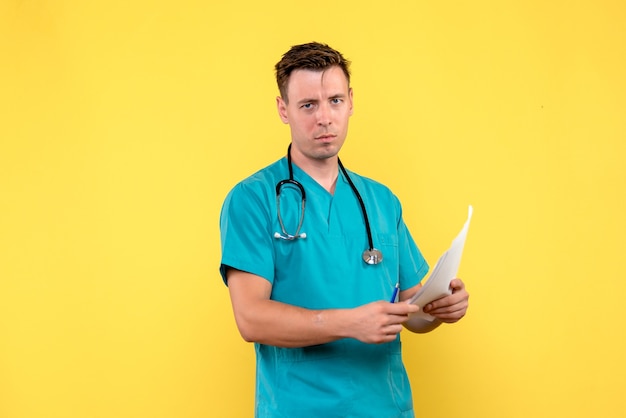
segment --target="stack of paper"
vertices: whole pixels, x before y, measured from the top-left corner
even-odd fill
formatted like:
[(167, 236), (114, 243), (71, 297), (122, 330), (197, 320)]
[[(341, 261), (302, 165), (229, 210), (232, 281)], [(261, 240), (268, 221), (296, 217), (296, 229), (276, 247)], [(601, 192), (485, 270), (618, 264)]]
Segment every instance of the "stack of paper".
[[(422, 287), (408, 302), (418, 305), (421, 308), (427, 304), (435, 300), (445, 296), (451, 294), (450, 283), (456, 277), (460, 263), (469, 226), (473, 210), (470, 204), (468, 211), (468, 217), (461, 231), (453, 241), (450, 248), (440, 257), (431, 274)], [(421, 311), (413, 314), (428, 320), (432, 321), (434, 317)]]

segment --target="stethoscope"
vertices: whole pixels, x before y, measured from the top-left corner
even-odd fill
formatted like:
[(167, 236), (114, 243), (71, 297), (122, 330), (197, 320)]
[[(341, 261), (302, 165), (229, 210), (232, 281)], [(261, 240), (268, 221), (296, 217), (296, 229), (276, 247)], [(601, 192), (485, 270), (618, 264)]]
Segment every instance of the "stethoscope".
[[(275, 231), (274, 238), (292, 241), (299, 239), (304, 239), (307, 237), (306, 233), (300, 231), (303, 223), (306, 201), (306, 195), (304, 186), (293, 178), (293, 168), (291, 158), (291, 145), (290, 143), (287, 154), (289, 174), (289, 178), (279, 181), (276, 186), (277, 217), (283, 234)], [(301, 212), (298, 224), (295, 233), (291, 234), (286, 231), (281, 214), (280, 207), (280, 195), (282, 187), (286, 185), (291, 185), (296, 187), (299, 191), (301, 195)], [(364, 218), (369, 247), (362, 254), (362, 258), (365, 263), (372, 265), (382, 262), (383, 258), (381, 251), (374, 248), (370, 225), (366, 209), (362, 198), (339, 158), (338, 159), (338, 164), (343, 174), (357, 198), (359, 202)]]

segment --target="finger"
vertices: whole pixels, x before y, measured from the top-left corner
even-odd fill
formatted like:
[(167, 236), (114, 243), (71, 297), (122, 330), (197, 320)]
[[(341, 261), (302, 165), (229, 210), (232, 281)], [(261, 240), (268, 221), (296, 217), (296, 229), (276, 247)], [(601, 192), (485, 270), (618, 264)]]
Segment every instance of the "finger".
[(419, 306), (405, 302), (400, 303), (390, 303), (388, 312), (391, 314), (400, 315), (407, 315), (419, 311)]
[(458, 278), (454, 278), (450, 283), (450, 287), (453, 291), (454, 292), (459, 290), (464, 289), (465, 286), (462, 280)]
[(462, 303), (453, 304), (432, 309), (427, 313), (434, 316), (437, 315), (446, 315), (453, 314), (457, 312), (460, 312), (467, 309), (467, 304)]
[(453, 305), (458, 302), (456, 295), (449, 295), (435, 300), (431, 302), (424, 306), (424, 312), (429, 313), (437, 309)]
[[(431, 310), (437, 308), (455, 304), (460, 303), (469, 299), (469, 295), (466, 290), (463, 288), (453, 292), (451, 295), (445, 296), (441, 298), (431, 302), (427, 305)], [(426, 306), (425, 308), (424, 308), (426, 313)]]
[(395, 324), (389, 326), (385, 329), (385, 333), (388, 335), (396, 335), (401, 332), (401, 331), (403, 328), (401, 324)]
[(437, 308), (430, 311), (429, 314), (447, 322), (449, 322), (445, 320), (457, 320), (462, 318), (466, 314), (468, 307), (466, 300), (456, 304)]
[(431, 314), (436, 313), (443, 313), (452, 312), (461, 309), (466, 308), (468, 304), (468, 299), (467, 295), (458, 293), (453, 295), (442, 298), (434, 301), (428, 304), (424, 308), (424, 312)]
[(404, 314), (402, 315), (390, 315), (388, 325), (396, 325), (405, 323), (410, 317), (410, 314)]

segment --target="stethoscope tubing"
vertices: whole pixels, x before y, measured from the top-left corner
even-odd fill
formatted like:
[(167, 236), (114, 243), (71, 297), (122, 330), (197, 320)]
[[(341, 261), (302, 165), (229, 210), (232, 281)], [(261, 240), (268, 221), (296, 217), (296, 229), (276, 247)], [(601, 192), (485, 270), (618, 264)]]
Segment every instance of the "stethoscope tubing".
[[(282, 232), (281, 235), (278, 231), (274, 235), (275, 238), (291, 241), (301, 238), (306, 238), (306, 233), (299, 233), (303, 224), (306, 201), (306, 193), (302, 184), (295, 180), (293, 174), (293, 166), (291, 158), (291, 143), (287, 151), (287, 155), (289, 174), (289, 178), (279, 181), (276, 185), (277, 215)], [(287, 232), (282, 219), (280, 208), (280, 193), (283, 186), (288, 184), (297, 187), (301, 193), (301, 214), (296, 231), (293, 235)], [(338, 164), (344, 176), (348, 182), (358, 201), (363, 215), (368, 242), (368, 249), (363, 252), (362, 258), (366, 263), (371, 265), (380, 263), (383, 260), (382, 253), (373, 246), (373, 239), (368, 214), (362, 197), (342, 163), (338, 157)]]
[(350, 186), (353, 191), (354, 192), (361, 207), (362, 213), (364, 217), (364, 221), (368, 240), (369, 252), (374, 250), (372, 234), (368, 216), (365, 206), (364, 202), (358, 190), (351, 179), (343, 165), (340, 159), (338, 157), (338, 164)]

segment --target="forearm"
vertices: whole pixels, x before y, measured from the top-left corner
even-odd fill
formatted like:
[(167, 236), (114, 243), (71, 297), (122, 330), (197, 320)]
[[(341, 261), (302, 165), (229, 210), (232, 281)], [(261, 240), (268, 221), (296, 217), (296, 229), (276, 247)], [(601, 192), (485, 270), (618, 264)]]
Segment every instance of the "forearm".
[(348, 309), (336, 309), (312, 310), (276, 301), (270, 298), (272, 287), (267, 280), (249, 273), (231, 269), (228, 273), (228, 282), (235, 319), (240, 333), (246, 341), (282, 347), (301, 347), (322, 344), (344, 338), (353, 338), (366, 343), (377, 344), (393, 341), (402, 329), (402, 325), (411, 313), (417, 312), (417, 306), (404, 303), (390, 303), (386, 301), (378, 301)]
[(343, 309), (311, 310), (271, 300), (256, 301), (254, 306), (249, 306), (240, 312), (235, 312), (236, 323), (242, 336), (245, 341), (283, 347), (301, 347), (326, 343), (350, 336), (350, 327), (351, 319), (350, 310)]

